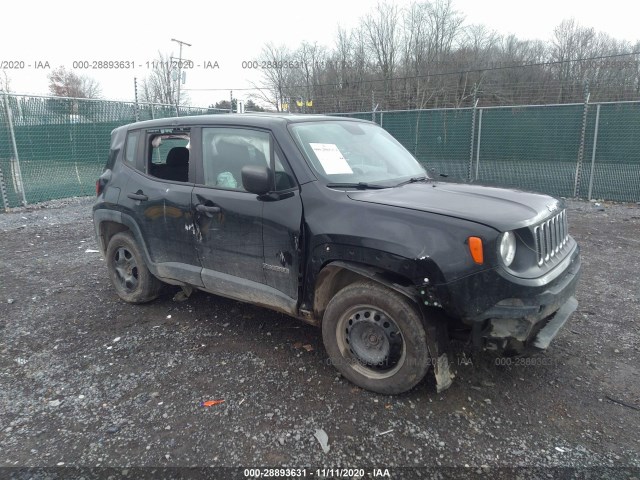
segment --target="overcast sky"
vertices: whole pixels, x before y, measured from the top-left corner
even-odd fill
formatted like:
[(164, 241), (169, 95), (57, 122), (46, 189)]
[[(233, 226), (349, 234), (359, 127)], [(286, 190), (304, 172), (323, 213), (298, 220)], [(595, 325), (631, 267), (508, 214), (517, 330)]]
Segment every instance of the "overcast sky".
[[(218, 61), (220, 69), (197, 68), (187, 73), (185, 89), (217, 88), (221, 91), (189, 91), (193, 105), (204, 106), (229, 97), (229, 89), (235, 89), (234, 96), (242, 99), (245, 93), (238, 89), (249, 87), (249, 81), (259, 82), (259, 73), (242, 69), (242, 62), (257, 58), (263, 45), (268, 42), (296, 47), (302, 40), (315, 41), (332, 47), (338, 25), (349, 28), (374, 7), (378, 0), (323, 0), (317, 3), (294, 0), (199, 2), (134, 1), (74, 2), (61, 0), (50, 2), (22, 0), (3, 3), (0, 33), (0, 61), (22, 61), (33, 66), (20, 70), (7, 70), (14, 93), (48, 94), (47, 71), (32, 68), (36, 61), (47, 61), (53, 69), (61, 65), (71, 69), (74, 61), (115, 60), (134, 61), (136, 70), (94, 70), (82, 71), (100, 82), (104, 99), (133, 100), (133, 78), (143, 79), (149, 72), (145, 63), (155, 59), (158, 51), (178, 55), (178, 46), (171, 38), (180, 39), (193, 45), (184, 49), (183, 56), (199, 64)], [(634, 42), (640, 38), (640, 1), (610, 0), (603, 2), (543, 0), (520, 2), (500, 0), (454, 0), (454, 7), (466, 16), (466, 24), (484, 24), (502, 34), (514, 33), (518, 38), (549, 40), (555, 27), (564, 19), (573, 17), (582, 25)], [(409, 0), (395, 0), (400, 7), (409, 4)]]

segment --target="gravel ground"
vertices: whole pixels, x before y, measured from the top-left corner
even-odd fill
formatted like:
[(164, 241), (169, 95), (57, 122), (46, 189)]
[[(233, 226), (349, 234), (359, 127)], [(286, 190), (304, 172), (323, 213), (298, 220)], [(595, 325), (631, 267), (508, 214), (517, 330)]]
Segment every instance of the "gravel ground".
[[(0, 213), (0, 467), (115, 467), (256, 466), (389, 468), (392, 476), (403, 467), (456, 467), (451, 472), (497, 473), (503, 468), (532, 467), (555, 474), (549, 467), (594, 468), (612, 467), (607, 476), (640, 478), (640, 375), (637, 368), (640, 355), (639, 205), (569, 202), (571, 229), (582, 248), (583, 275), (578, 294), (579, 308), (545, 354), (520, 362), (503, 362), (487, 354), (473, 355), (460, 349), (457, 353), (457, 378), (450, 390), (437, 395), (431, 376), (409, 393), (393, 397), (373, 394), (353, 386), (328, 365), (319, 330), (277, 313), (199, 292), (184, 302), (173, 301), (174, 288), (149, 305), (137, 306), (122, 303), (109, 283), (105, 265), (96, 248), (91, 217), (92, 198), (79, 198)], [(324, 451), (314, 433), (321, 429), (327, 434), (329, 451)], [(207, 400), (225, 400), (208, 408), (200, 404)]]

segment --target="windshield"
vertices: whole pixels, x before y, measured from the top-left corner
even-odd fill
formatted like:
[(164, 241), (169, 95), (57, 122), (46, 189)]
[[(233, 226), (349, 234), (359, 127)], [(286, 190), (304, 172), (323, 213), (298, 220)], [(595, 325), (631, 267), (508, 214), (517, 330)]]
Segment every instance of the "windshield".
[(425, 170), (405, 148), (381, 127), (371, 124), (337, 120), (294, 124), (291, 128), (294, 139), (304, 153), (307, 160), (319, 177), (332, 184), (367, 184), (372, 183), (390, 185), (413, 178), (426, 176)]

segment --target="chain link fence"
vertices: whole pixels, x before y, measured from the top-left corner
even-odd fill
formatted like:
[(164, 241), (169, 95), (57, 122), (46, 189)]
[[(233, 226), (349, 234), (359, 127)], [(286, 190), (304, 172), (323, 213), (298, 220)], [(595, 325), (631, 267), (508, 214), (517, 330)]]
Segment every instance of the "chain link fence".
[[(452, 178), (533, 190), (560, 196), (640, 202), (640, 102), (588, 103), (577, 104), (500, 107), (476, 107), (335, 114), (375, 121), (388, 131), (429, 168)], [(0, 209), (65, 197), (93, 195), (95, 181), (102, 171), (108, 153), (111, 131), (116, 127), (139, 120), (210, 113), (228, 113), (228, 110), (182, 107), (178, 113), (175, 106), (92, 100), (10, 95), (0, 95)]]
[[(177, 116), (176, 106), (153, 104), (136, 104), (132, 102), (125, 102), (0, 94), (0, 209), (67, 197), (93, 195), (95, 190), (95, 181), (102, 171), (108, 155), (111, 131), (119, 126), (141, 120)], [(182, 106), (179, 110), (179, 115), (198, 115), (210, 113), (226, 113), (226, 111)]]
[(620, 102), (547, 105), (546, 106), (478, 107), (399, 111), (364, 112), (335, 115), (371, 120), (379, 124), (395, 137), (429, 169), (456, 179), (538, 191), (557, 196), (632, 202), (640, 202), (640, 102)]

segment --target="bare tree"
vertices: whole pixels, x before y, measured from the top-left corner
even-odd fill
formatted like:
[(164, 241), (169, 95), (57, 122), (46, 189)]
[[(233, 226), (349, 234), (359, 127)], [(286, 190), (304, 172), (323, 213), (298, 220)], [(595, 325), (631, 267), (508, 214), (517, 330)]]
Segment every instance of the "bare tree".
[(413, 106), (420, 108), (425, 104), (425, 98), (426, 89), (424, 83), (428, 82), (428, 77), (423, 79), (419, 76), (427, 69), (426, 61), (427, 41), (426, 23), (425, 19), (426, 15), (426, 4), (413, 2), (404, 12), (403, 19), (403, 44), (404, 48), (402, 62), (403, 66), (402, 70), (407, 78), (405, 81), (405, 90), (408, 97), (409, 109)]
[(547, 103), (550, 99), (549, 94), (550, 76), (549, 72), (543, 65), (547, 57), (547, 49), (545, 44), (539, 41), (521, 40), (514, 35), (510, 35), (503, 38), (494, 48), (489, 60), (492, 64), (492, 68), (482, 74), (482, 80), (477, 86), (484, 104)]
[(638, 40), (633, 47), (632, 51), (637, 53), (635, 55), (631, 55), (627, 59), (630, 64), (630, 69), (631, 82), (634, 86), (632, 91), (634, 91), (636, 97), (640, 99), (640, 40)]
[[(294, 50), (266, 45), (261, 59), (271, 61), (273, 68), (263, 72), (263, 81), (254, 97), (279, 109), (284, 101), (294, 106), (296, 100), (313, 98), (315, 111), (336, 112), (367, 111), (371, 108), (390, 109), (471, 106), (476, 98), (484, 105), (500, 105), (526, 103), (582, 102), (585, 82), (589, 81), (592, 100), (631, 100), (640, 97), (640, 53), (640, 43), (623, 42), (579, 25), (573, 20), (566, 20), (557, 27), (552, 41), (522, 40), (513, 35), (502, 36), (483, 25), (465, 25), (463, 15), (454, 9), (452, 0), (415, 0), (402, 10), (393, 4), (380, 3), (352, 29), (338, 28), (334, 46), (324, 49), (315, 43), (303, 42)], [(295, 68), (279, 68), (280, 63), (294, 59)]]
[(318, 76), (325, 84), (320, 86), (315, 90), (325, 97), (318, 103), (325, 108), (335, 111), (349, 111), (367, 109), (371, 108), (372, 94), (377, 99), (381, 97), (373, 93), (379, 85), (380, 71), (371, 52), (368, 32), (364, 25), (364, 21), (361, 21), (360, 25), (350, 31), (339, 27), (333, 50), (326, 53), (326, 67), (319, 71)]
[(290, 93), (289, 89), (292, 70), (289, 66), (289, 62), (295, 61), (293, 55), (286, 46), (275, 46), (272, 42), (263, 47), (259, 60), (265, 63), (269, 67), (262, 70), (262, 82), (260, 86), (256, 87), (258, 92), (252, 96), (273, 106), (277, 111), (281, 111), (284, 103), (290, 102)]
[(315, 93), (314, 85), (318, 84), (320, 79), (319, 72), (322, 69), (325, 58), (325, 49), (317, 44), (317, 42), (311, 43), (304, 41), (301, 45), (295, 52), (293, 57), (298, 61), (293, 64), (299, 66), (294, 71), (299, 72), (291, 80), (296, 84), (300, 86), (297, 96), (302, 97), (305, 101), (313, 100)]
[[(157, 103), (169, 105), (174, 105), (178, 104), (178, 81), (182, 81), (178, 78), (178, 71), (176, 63), (171, 60), (172, 54), (164, 54), (158, 51), (158, 56), (153, 63), (153, 69), (150, 75), (141, 82), (141, 103)], [(190, 100), (188, 94), (181, 92), (179, 105), (190, 105)]]
[(451, 97), (457, 105), (468, 96), (468, 77), (441, 76), (446, 73), (455, 71), (460, 67), (456, 62), (469, 60), (465, 55), (458, 55), (456, 48), (464, 32), (463, 25), (464, 17), (453, 8), (450, 0), (436, 0), (432, 2), (414, 2), (408, 6), (403, 15), (403, 44), (402, 69), (409, 78), (405, 83), (408, 108), (423, 108), (431, 101), (437, 106), (442, 102), (446, 102)]
[(556, 68), (559, 85), (558, 102), (579, 100), (584, 83), (587, 79), (585, 68), (590, 67), (586, 64), (575, 60), (588, 58), (596, 55), (596, 33), (594, 29), (582, 27), (573, 19), (563, 20), (554, 30), (552, 57), (553, 61), (557, 62)]
[(475, 53), (481, 55), (485, 55), (491, 52), (496, 47), (500, 40), (500, 36), (497, 32), (488, 29), (485, 25), (477, 24), (473, 24), (464, 28), (462, 44), (465, 48), (470, 48)]
[(10, 92), (11, 90), (11, 81), (5, 69), (2, 70), (2, 75), (0, 75), (0, 91), (5, 92)]
[(399, 14), (398, 7), (392, 4), (378, 3), (373, 13), (366, 16), (363, 21), (363, 26), (367, 36), (368, 46), (372, 55), (375, 59), (383, 79), (385, 100), (390, 96), (393, 87), (392, 82), (396, 67), (400, 38), (398, 26)]
[(353, 59), (354, 49), (353, 35), (343, 28), (339, 27), (337, 32), (336, 49), (334, 53), (333, 60), (330, 65), (335, 71), (335, 79), (340, 87), (347, 85), (348, 87), (352, 70), (349, 65), (350, 61)]
[(458, 78), (458, 89), (456, 97), (456, 106), (461, 106), (465, 103), (469, 104), (482, 92), (484, 83), (489, 77), (487, 70), (492, 67), (492, 60), (496, 60), (500, 53), (501, 38), (495, 31), (489, 30), (486, 26), (473, 24), (465, 27), (460, 37), (458, 47), (450, 53), (456, 69), (461, 72)]
[(428, 41), (429, 61), (444, 62), (451, 51), (454, 47), (457, 40), (462, 32), (462, 27), (465, 17), (453, 8), (451, 0), (435, 0), (435, 2), (426, 4), (427, 13), (426, 18), (428, 25)]
[(95, 80), (85, 75), (79, 75), (72, 71), (68, 71), (63, 67), (56, 68), (48, 75), (49, 83), (49, 90), (52, 95), (61, 97), (80, 98), (100, 98), (101, 90), (99, 83)]
[(324, 77), (329, 87), (327, 91), (331, 96), (330, 102), (334, 110), (339, 111), (353, 104), (353, 98), (359, 94), (359, 89), (362, 89), (365, 76), (364, 72), (368, 67), (368, 54), (366, 44), (365, 33), (361, 27), (350, 32), (339, 26), (334, 50), (328, 56), (328, 61), (324, 71)]
[(640, 41), (634, 45), (626, 41), (619, 41), (604, 33), (597, 33), (593, 48), (594, 56), (601, 57), (611, 57), (587, 62), (587, 67), (579, 71), (579, 75), (588, 80), (592, 100), (597, 101), (602, 99), (612, 101), (638, 99), (640, 76), (640, 55), (628, 54), (632, 52), (638, 52), (640, 48)]
[(316, 86), (315, 90), (322, 97), (316, 101), (316, 106), (325, 110), (341, 111), (341, 105), (344, 99), (349, 95), (347, 92), (353, 83), (351, 80), (352, 69), (349, 64), (353, 56), (352, 33), (343, 28), (338, 26), (335, 42), (335, 46), (332, 51), (328, 53), (326, 57), (327, 61), (324, 65), (320, 65), (319, 72), (319, 76), (320, 80), (323, 84)]

